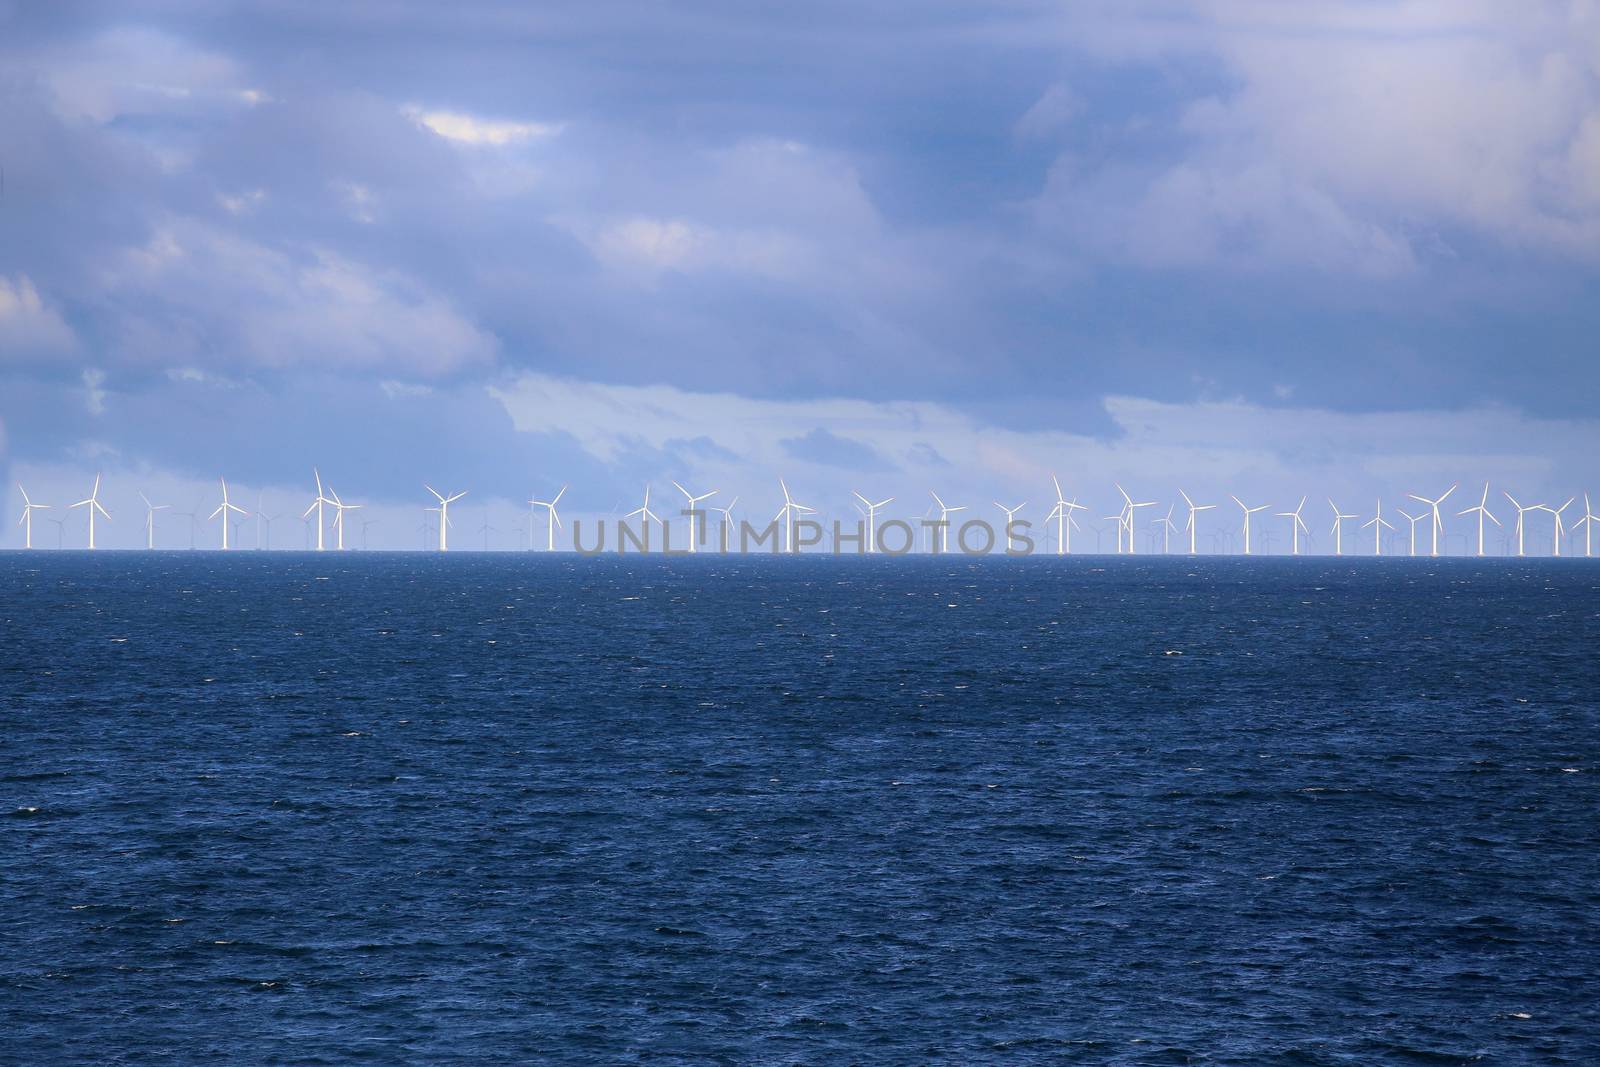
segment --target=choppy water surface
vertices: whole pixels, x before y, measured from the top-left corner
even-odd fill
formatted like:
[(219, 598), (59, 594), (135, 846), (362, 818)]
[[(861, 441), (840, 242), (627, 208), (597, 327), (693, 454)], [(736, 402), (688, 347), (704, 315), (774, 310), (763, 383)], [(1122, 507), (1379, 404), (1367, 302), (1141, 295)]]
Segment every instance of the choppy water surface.
[(0, 1055), (4, 1063), (941, 1063), (1600, 1063), (1600, 566), (1579, 561), (584, 559), (565, 557), (10, 553), (0, 558)]

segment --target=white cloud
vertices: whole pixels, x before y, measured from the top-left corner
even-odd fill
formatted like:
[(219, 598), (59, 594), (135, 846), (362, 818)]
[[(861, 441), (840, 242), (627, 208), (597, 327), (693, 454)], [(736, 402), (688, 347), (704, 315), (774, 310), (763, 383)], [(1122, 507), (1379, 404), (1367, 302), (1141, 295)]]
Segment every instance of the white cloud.
[[(1600, 449), (1600, 420), (1538, 420), (1511, 409), (1361, 414), (1306, 408), (1268, 408), (1241, 402), (1171, 404), (1133, 397), (1111, 397), (1105, 406), (1118, 432), (1108, 440), (1057, 430), (1018, 431), (987, 425), (946, 405), (926, 401), (878, 402), (844, 399), (784, 401), (685, 391), (668, 386), (615, 386), (528, 374), (492, 390), (521, 432), (567, 434), (605, 463), (625, 464), (643, 448), (671, 456), (688, 469), (674, 471), (758, 497), (782, 474), (835, 507), (847, 507), (849, 490), (860, 488), (833, 467), (797, 460), (781, 443), (821, 427), (870, 449), (896, 469), (861, 473), (878, 491), (921, 502), (931, 487), (982, 502), (997, 492), (1037, 500), (1052, 472), (1085, 497), (1108, 495), (1114, 478), (1174, 496), (1177, 485), (1215, 495), (1247, 491), (1277, 501), (1311, 492), (1355, 500), (1485, 478), (1537, 492), (1581, 489), (1583, 458)], [(699, 453), (675, 449), (673, 444), (708, 436), (720, 449)]]
[(14, 278), (0, 275), (0, 361), (58, 354), (71, 351), (76, 347), (76, 336), (57, 311), (45, 303), (28, 275), (19, 275)]
[(503, 147), (532, 140), (552, 137), (564, 130), (564, 124), (490, 119), (461, 112), (442, 110), (427, 110), (414, 106), (401, 109), (407, 117), (441, 137), (454, 142), (475, 146)]
[(96, 368), (84, 369), (81, 376), (85, 391), (85, 407), (90, 414), (99, 416), (105, 413), (107, 392), (104, 388), (106, 377), (104, 371)]

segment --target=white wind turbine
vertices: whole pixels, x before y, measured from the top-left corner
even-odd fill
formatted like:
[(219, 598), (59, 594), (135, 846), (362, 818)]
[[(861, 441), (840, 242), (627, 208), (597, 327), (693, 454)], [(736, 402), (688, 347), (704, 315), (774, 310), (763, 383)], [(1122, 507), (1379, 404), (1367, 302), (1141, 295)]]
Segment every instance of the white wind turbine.
[(101, 480), (101, 475), (97, 473), (90, 497), (68, 506), (72, 508), (83, 506), (88, 508), (88, 549), (92, 550), (96, 549), (95, 532), (95, 517), (97, 511), (109, 520), (111, 517), (99, 502), (97, 498)]
[(1335, 540), (1335, 556), (1342, 555), (1342, 522), (1346, 520), (1353, 520), (1359, 517), (1358, 515), (1341, 513), (1337, 505), (1329, 498), (1329, 502), (1334, 514), (1334, 518), (1332, 530)]
[(1460, 511), (1457, 515), (1478, 514), (1477, 529), (1478, 535), (1477, 556), (1484, 557), (1485, 529), (1484, 523), (1485, 517), (1497, 526), (1502, 526), (1500, 522), (1487, 508), (1487, 499), (1489, 492), (1489, 484), (1486, 480), (1482, 497), (1479, 505)]
[(1278, 517), (1288, 517), (1292, 519), (1291, 525), (1292, 533), (1292, 555), (1299, 555), (1298, 536), (1303, 529), (1309, 534), (1309, 529), (1304, 522), (1301, 515), (1307, 497), (1303, 495), (1302, 500), (1293, 511), (1276, 513)]
[(1430, 526), (1432, 532), (1430, 556), (1437, 557), (1439, 536), (1443, 531), (1443, 525), (1439, 510), (1440, 506), (1456, 488), (1458, 484), (1454, 484), (1437, 499), (1429, 499), (1416, 494), (1407, 494), (1413, 499), (1428, 505), (1431, 510), (1432, 520)]
[(704, 537), (704, 527), (703, 514), (699, 515), (694, 514), (698, 503), (717, 494), (717, 489), (698, 495), (693, 495), (679, 483), (674, 480), (672, 484), (686, 497), (686, 511), (690, 520), (690, 535), (688, 549), (689, 553), (695, 553), (697, 549), (697, 543)]
[(1393, 532), (1396, 528), (1382, 518), (1381, 497), (1376, 499), (1376, 508), (1374, 518), (1368, 522), (1361, 525), (1363, 529), (1371, 525), (1374, 529), (1374, 556), (1381, 556), (1381, 537), (1382, 529), (1386, 528)]
[(1178, 528), (1171, 517), (1176, 504), (1171, 504), (1167, 514), (1155, 521), (1164, 526), (1163, 535), (1163, 554), (1170, 554), (1170, 537), (1172, 532)]
[(1129, 554), (1135, 554), (1135, 510), (1140, 507), (1155, 506), (1155, 501), (1135, 502), (1118, 483), (1116, 487), (1125, 500), (1125, 505), (1122, 514), (1126, 518), (1122, 521), (1127, 533)]
[[(563, 485), (550, 501), (529, 500), (530, 508), (541, 506), (547, 508), (547, 551), (554, 552), (554, 531), (561, 523), (557, 511), (557, 505), (568, 486)], [(530, 537), (532, 527), (530, 518)]]
[(1558, 558), (1561, 554), (1561, 540), (1565, 529), (1562, 515), (1574, 502), (1576, 498), (1569, 498), (1559, 509), (1547, 507), (1544, 508), (1553, 515), (1553, 546), (1552, 555)]
[(801, 504), (793, 500), (784, 480), (780, 477), (780, 483), (785, 501), (774, 520), (782, 519), (784, 523), (785, 552), (794, 552), (793, 542), (794, 525), (799, 515), (816, 512), (814, 508)]
[(1008, 508), (996, 501), (995, 506), (1006, 514), (1005, 532), (1006, 536), (1006, 550), (1010, 551), (1012, 544), (1011, 526), (1014, 520), (1016, 513), (1026, 506), (1026, 501), (1012, 508)]
[(320, 473), (314, 466), (314, 476), (316, 480), (317, 491), (314, 500), (302, 514), (302, 519), (309, 517), (314, 511), (316, 515), (316, 538), (315, 551), (323, 551), (325, 546), (324, 533), (324, 506), (333, 503), (327, 496), (320, 478)]
[(1229, 495), (1242, 510), (1243, 514), (1243, 554), (1251, 555), (1251, 516), (1256, 512), (1263, 511), (1271, 505), (1262, 505), (1252, 508), (1247, 506), (1236, 496)]
[(1503, 495), (1511, 502), (1518, 512), (1515, 530), (1517, 541), (1517, 554), (1520, 558), (1525, 555), (1524, 546), (1525, 514), (1530, 511), (1539, 510), (1545, 506), (1537, 504), (1523, 507), (1508, 491), (1503, 491)]
[(1192, 556), (1197, 554), (1196, 546), (1197, 526), (1196, 516), (1198, 512), (1213, 509), (1217, 505), (1196, 505), (1187, 495), (1184, 491), (1180, 489), (1180, 494), (1185, 501), (1188, 509), (1188, 519), (1183, 529), (1187, 530), (1190, 534), (1189, 554)]
[(1070, 513), (1075, 510), (1087, 510), (1086, 506), (1078, 504), (1075, 498), (1070, 502), (1064, 497), (1058, 478), (1052, 473), (1052, 479), (1056, 493), (1056, 502), (1054, 507), (1046, 518), (1047, 523), (1052, 517), (1057, 523), (1057, 555), (1070, 554), (1070, 536), (1072, 528), (1080, 528)]
[(31, 539), (32, 525), (32, 513), (36, 510), (49, 510), (50, 505), (33, 503), (24, 489), (18, 482), (18, 488), (25, 502), (23, 512), (19, 519), (18, 525), (23, 526), (25, 533), (25, 549), (32, 549)]
[(930, 494), (940, 510), (939, 520), (940, 524), (940, 553), (948, 552), (949, 523), (948, 519), (949, 515), (966, 510), (966, 506), (949, 506), (944, 503), (937, 493), (930, 490)]
[(146, 528), (147, 534), (147, 549), (154, 550), (154, 528), (155, 512), (161, 510), (168, 509), (171, 505), (153, 505), (142, 491), (138, 494), (147, 506)]
[[(441, 494), (425, 483), (425, 487), (431, 495), (435, 496), (439, 506), (425, 510), (439, 512), (440, 518), (438, 525), (438, 551), (443, 552), (448, 551), (447, 531), (450, 525), (448, 514), (448, 505), (466, 496), (468, 491), (458, 492), (447, 497)], [(320, 549), (321, 539), (320, 522), (318, 540)]]
[(713, 506), (709, 510), (722, 514), (723, 519), (719, 529), (719, 543), (721, 551), (726, 552), (728, 548), (728, 528), (733, 525), (732, 511), (739, 498), (735, 495), (726, 506), (719, 507)]
[(332, 505), (335, 509), (335, 515), (334, 524), (336, 536), (336, 550), (344, 551), (344, 517), (346, 512), (361, 509), (364, 505), (346, 505), (329, 484), (328, 490)]
[(851, 492), (860, 501), (866, 512), (867, 522), (867, 532), (866, 553), (876, 552), (876, 511), (892, 502), (894, 498), (890, 497), (875, 503), (857, 491)]
[(648, 546), (649, 540), (648, 534), (650, 521), (655, 520), (662, 528), (665, 537), (666, 523), (649, 508), (650, 487), (647, 483), (645, 489), (642, 507), (624, 515), (624, 520), (637, 516), (641, 517), (641, 525), (644, 543)]
[(208, 516), (208, 520), (221, 517), (222, 521), (221, 548), (224, 552), (229, 549), (229, 512), (236, 512), (242, 517), (249, 513), (244, 509), (230, 503), (225, 479), (220, 479), (222, 488), (222, 503)]
[(1409, 554), (1414, 558), (1417, 554), (1416, 545), (1416, 525), (1425, 515), (1414, 515), (1401, 509), (1400, 513), (1410, 522), (1409, 539)]
[(1590, 501), (1589, 494), (1585, 492), (1585, 499), (1584, 514), (1577, 524), (1585, 527), (1585, 557), (1593, 557), (1593, 530), (1595, 523), (1600, 522), (1600, 514), (1594, 514)]

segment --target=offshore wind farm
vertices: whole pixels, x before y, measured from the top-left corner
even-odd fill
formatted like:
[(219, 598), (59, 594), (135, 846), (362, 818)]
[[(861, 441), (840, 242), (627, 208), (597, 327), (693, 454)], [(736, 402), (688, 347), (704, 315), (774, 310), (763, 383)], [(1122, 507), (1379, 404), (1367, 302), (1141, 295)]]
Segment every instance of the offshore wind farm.
[[(733, 518), (732, 505), (717, 507), (718, 488), (695, 494), (673, 479), (668, 481), (683, 498), (681, 507), (652, 511), (648, 483), (640, 507), (625, 513), (581, 512), (566, 526), (556, 507), (571, 486), (563, 482), (549, 501), (529, 497), (526, 536), (489, 544), (490, 525), (486, 517), (478, 550), (695, 554), (701, 551), (902, 555), (911, 553), (1026, 556), (1087, 554), (1081, 543), (1075, 554), (1070, 534), (1085, 529), (1074, 513), (1091, 508), (1065, 496), (1059, 474), (1050, 475), (1054, 505), (1028, 513), (1026, 500), (1010, 508), (996, 501), (1002, 520), (963, 516), (967, 505), (949, 505), (931, 489), (932, 506), (917, 516), (892, 512), (893, 495), (875, 501), (853, 488), (848, 511), (831, 516), (794, 500), (785, 479), (776, 479), (783, 503), (768, 524)], [(1309, 496), (1303, 493), (1293, 509), (1274, 513), (1290, 522), (1278, 554), (1388, 557), (1527, 556), (1526, 516), (1541, 512), (1549, 515), (1549, 555), (1594, 558), (1594, 524), (1600, 521), (1586, 492), (1577, 519), (1569, 525), (1562, 519), (1579, 498), (1573, 494), (1559, 508), (1543, 503), (1523, 504), (1506, 489), (1501, 492), (1515, 514), (1514, 537), (1502, 539), (1499, 550), (1487, 539), (1488, 525), (1505, 526), (1490, 506), (1491, 484), (1485, 481), (1479, 502), (1453, 515), (1473, 518), (1457, 527), (1458, 549), (1452, 554), (1444, 501), (1459, 487), (1455, 482), (1436, 498), (1409, 493), (1425, 510), (1416, 516), (1395, 508), (1389, 514), (1411, 522), (1405, 538), (1385, 514), (1381, 495), (1370, 515), (1343, 511), (1329, 498), (1333, 523), (1320, 544), (1302, 517)], [(1232, 495), (1240, 510), (1237, 527), (1216, 519), (1208, 524), (1209, 551), (1201, 548), (1202, 516), (1217, 505), (1197, 503), (1180, 487), (1174, 500), (1135, 500), (1120, 484), (1112, 483), (1123, 507), (1106, 518), (1113, 524), (1113, 555), (1267, 555), (1266, 547), (1252, 549), (1252, 518), (1273, 505), (1248, 506)], [(314, 468), (312, 496), (301, 514), (308, 551), (346, 551), (345, 515), (370, 505), (345, 503)], [(207, 518), (218, 523), (221, 550), (268, 549), (258, 495), (254, 545), (229, 537), (253, 513), (229, 500), (226, 478), (219, 478), (220, 500)], [(424, 551), (451, 552), (449, 505), (468, 495), (468, 489), (445, 495), (424, 484), (433, 504), (417, 503)], [(104, 548), (104, 529), (111, 516), (98, 501), (103, 476), (96, 474), (88, 497), (69, 506), (86, 508), (80, 549)], [(36, 499), (18, 482), (20, 548), (34, 550), (33, 513), (53, 507)], [(156, 550), (156, 513), (171, 506), (152, 504), (142, 489), (137, 493), (145, 505), (142, 548)], [(1345, 550), (1345, 523), (1373, 530), (1369, 551)], [(1138, 510), (1163, 504), (1168, 510), (1147, 529), (1142, 550), (1135, 523)], [(535, 547), (536, 512), (544, 508), (544, 544)], [(1185, 510), (1181, 526), (1172, 517), (1180, 504)], [(1222, 542), (1225, 533), (1238, 548), (1233, 554)], [(56, 551), (67, 547), (65, 526)]]

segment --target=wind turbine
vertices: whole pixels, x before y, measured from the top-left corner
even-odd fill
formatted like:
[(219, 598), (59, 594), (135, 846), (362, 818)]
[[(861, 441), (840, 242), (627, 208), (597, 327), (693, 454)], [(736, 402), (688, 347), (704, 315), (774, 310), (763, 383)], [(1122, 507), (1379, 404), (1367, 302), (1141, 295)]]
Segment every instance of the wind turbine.
[[(672, 484), (686, 497), (686, 506), (685, 511), (690, 513), (690, 535), (688, 549), (689, 553), (695, 553), (697, 549), (697, 544), (704, 536), (703, 512), (699, 517), (695, 513), (697, 504), (717, 494), (717, 488), (697, 496), (692, 494), (679, 483), (674, 480)], [(702, 520), (697, 523), (694, 519), (698, 517)]]
[(731, 512), (739, 499), (736, 495), (726, 506), (720, 507), (713, 506), (709, 510), (721, 513), (723, 518), (719, 531), (719, 543), (721, 551), (727, 552), (727, 530), (733, 523)]
[(229, 550), (229, 512), (237, 512), (241, 517), (249, 514), (243, 508), (233, 505), (229, 502), (225, 479), (220, 479), (222, 488), (222, 503), (208, 516), (208, 520), (221, 516), (222, 520), (221, 549), (225, 551)]
[(1545, 510), (1550, 511), (1554, 518), (1553, 531), (1553, 548), (1552, 555), (1558, 558), (1561, 554), (1561, 539), (1565, 529), (1562, 517), (1564, 511), (1574, 503), (1575, 498), (1570, 498), (1558, 509), (1546, 507)]
[(270, 551), (271, 523), (281, 516), (266, 514), (261, 509), (261, 503), (258, 497), (258, 510), (256, 514), (258, 521), (258, 549)]
[(958, 506), (952, 507), (945, 504), (935, 491), (929, 491), (940, 511), (939, 521), (940, 525), (940, 553), (948, 553), (948, 543), (949, 527), (948, 516), (956, 512), (966, 510), (966, 506)]
[(25, 535), (25, 549), (32, 549), (31, 537), (32, 529), (32, 511), (49, 509), (50, 505), (33, 503), (24, 489), (18, 482), (18, 488), (25, 502), (23, 512), (19, 519), (19, 525), (24, 527)]
[(1498, 526), (1502, 525), (1498, 519), (1487, 509), (1487, 499), (1489, 491), (1489, 484), (1486, 480), (1482, 497), (1479, 505), (1460, 511), (1458, 515), (1477, 513), (1478, 517), (1477, 524), (1478, 537), (1477, 556), (1484, 556), (1484, 546), (1485, 532), (1484, 519), (1486, 518)]
[(624, 516), (624, 520), (640, 515), (645, 544), (648, 545), (648, 536), (649, 522), (653, 520), (661, 524), (665, 537), (666, 523), (649, 508), (650, 486), (646, 484), (643, 505), (638, 509)]
[(1289, 517), (1293, 520), (1291, 524), (1292, 534), (1292, 555), (1299, 555), (1298, 536), (1303, 528), (1309, 533), (1309, 529), (1301, 518), (1301, 513), (1307, 498), (1303, 495), (1302, 500), (1292, 512), (1275, 513), (1279, 517)]
[(1544, 508), (1543, 505), (1522, 506), (1508, 491), (1503, 491), (1503, 495), (1511, 502), (1518, 512), (1515, 530), (1517, 541), (1517, 554), (1520, 558), (1525, 555), (1524, 546), (1524, 530), (1525, 526), (1524, 517), (1527, 512)]
[(1329, 498), (1328, 502), (1334, 513), (1334, 518), (1332, 532), (1335, 538), (1335, 556), (1342, 555), (1342, 521), (1359, 518), (1354, 514), (1342, 514), (1336, 504)]
[(1593, 512), (1588, 493), (1584, 492), (1585, 499), (1584, 514), (1577, 524), (1585, 527), (1585, 557), (1593, 557), (1593, 529), (1596, 522), (1600, 522), (1600, 516)]
[(1057, 523), (1057, 555), (1070, 554), (1071, 530), (1075, 527), (1080, 528), (1070, 513), (1075, 510), (1088, 510), (1085, 506), (1077, 504), (1075, 497), (1070, 503), (1064, 496), (1058, 478), (1052, 474), (1056, 495), (1055, 505), (1044, 521), (1055, 519)]
[(1006, 551), (1010, 551), (1012, 543), (1011, 527), (1016, 513), (1026, 506), (1026, 501), (1012, 508), (1008, 508), (996, 501), (994, 505), (1006, 514), (1005, 532), (1006, 536)]
[(1243, 511), (1243, 554), (1251, 555), (1251, 515), (1264, 510), (1271, 505), (1262, 505), (1252, 508), (1247, 506), (1236, 496), (1229, 495)]
[(155, 511), (166, 509), (171, 505), (153, 505), (142, 491), (138, 494), (147, 506), (146, 528), (147, 532), (147, 550), (154, 550), (154, 540), (153, 536)]
[(785, 552), (793, 552), (793, 537), (795, 517), (804, 513), (814, 513), (815, 509), (797, 502), (793, 500), (784, 480), (780, 477), (780, 485), (784, 494), (785, 503), (773, 520), (784, 519)]
[(344, 516), (347, 511), (362, 509), (363, 505), (346, 505), (329, 484), (328, 493), (331, 498), (330, 502), (335, 509), (334, 525), (336, 536), (336, 550), (343, 551), (345, 547), (344, 542)]
[(1116, 487), (1125, 500), (1125, 506), (1123, 510), (1124, 522), (1128, 538), (1128, 554), (1134, 554), (1135, 550), (1134, 538), (1135, 534), (1135, 509), (1148, 506), (1154, 506), (1155, 501), (1135, 502), (1118, 483)]
[(1432, 534), (1430, 555), (1437, 557), (1439, 536), (1443, 531), (1443, 524), (1440, 515), (1439, 507), (1457, 487), (1458, 483), (1453, 485), (1437, 499), (1429, 499), (1416, 494), (1408, 494), (1411, 498), (1428, 505), (1431, 510), (1432, 516), (1431, 528)]
[[(547, 525), (547, 551), (554, 552), (554, 531), (556, 527), (561, 525), (556, 507), (567, 486), (563, 485), (550, 501), (529, 500), (530, 507), (542, 506), (548, 508)], [(530, 537), (532, 528), (530, 520)]]
[(97, 473), (90, 497), (69, 506), (69, 508), (84, 506), (88, 507), (88, 550), (96, 549), (95, 536), (95, 515), (97, 511), (109, 520), (111, 516), (98, 501), (97, 497), (102, 475)]
[(329, 505), (334, 502), (328, 499), (321, 481), (319, 471), (314, 466), (314, 476), (316, 480), (317, 491), (314, 500), (302, 514), (302, 518), (309, 517), (314, 510), (316, 517), (316, 539), (315, 550), (320, 552), (325, 549), (324, 532), (324, 505)]
[[(440, 519), (438, 525), (438, 551), (443, 552), (448, 551), (447, 533), (450, 523), (448, 516), (448, 508), (449, 504), (466, 496), (468, 491), (462, 491), (447, 497), (441, 494), (425, 483), (425, 488), (438, 500), (438, 507), (425, 510), (440, 512)], [(318, 543), (320, 548), (322, 540), (321, 532), (319, 523)]]
[(1360, 527), (1364, 529), (1368, 526), (1374, 527), (1374, 556), (1381, 556), (1381, 533), (1384, 528), (1394, 532), (1395, 528), (1381, 517), (1381, 497), (1376, 499), (1376, 508), (1374, 518)]
[(1163, 525), (1163, 554), (1170, 554), (1170, 534), (1178, 528), (1172, 519), (1172, 513), (1175, 508), (1175, 504), (1171, 504), (1165, 516), (1156, 520), (1157, 523)]
[(874, 503), (857, 491), (851, 491), (866, 509), (867, 521), (867, 534), (866, 551), (870, 553), (876, 551), (876, 511), (893, 501), (893, 497)]
[(367, 531), (370, 526), (379, 522), (379, 519), (373, 519), (361, 520), (361, 545), (362, 551), (366, 551), (368, 546), (367, 543)]
[(1185, 501), (1188, 508), (1188, 518), (1184, 528), (1190, 533), (1190, 543), (1189, 552), (1191, 556), (1196, 554), (1196, 545), (1197, 525), (1196, 516), (1198, 512), (1213, 509), (1217, 505), (1196, 505), (1187, 495), (1184, 491), (1180, 489), (1180, 495)]
[(1410, 549), (1409, 553), (1412, 557), (1416, 557), (1416, 524), (1425, 516), (1421, 515), (1413, 515), (1401, 509), (1401, 513), (1410, 523)]

